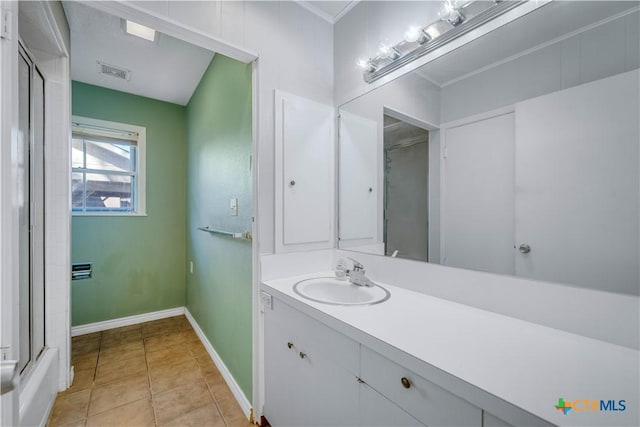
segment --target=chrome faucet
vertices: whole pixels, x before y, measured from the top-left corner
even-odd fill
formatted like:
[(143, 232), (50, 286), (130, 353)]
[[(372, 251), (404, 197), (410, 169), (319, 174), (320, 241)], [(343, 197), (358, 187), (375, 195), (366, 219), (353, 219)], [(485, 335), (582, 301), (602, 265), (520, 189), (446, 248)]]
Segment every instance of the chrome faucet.
[(353, 263), (353, 267), (350, 271), (349, 269), (345, 270), (346, 274), (349, 278), (350, 283), (356, 285), (360, 286), (371, 287), (376, 284), (368, 278), (365, 274), (364, 266), (358, 261), (350, 257), (348, 257)]

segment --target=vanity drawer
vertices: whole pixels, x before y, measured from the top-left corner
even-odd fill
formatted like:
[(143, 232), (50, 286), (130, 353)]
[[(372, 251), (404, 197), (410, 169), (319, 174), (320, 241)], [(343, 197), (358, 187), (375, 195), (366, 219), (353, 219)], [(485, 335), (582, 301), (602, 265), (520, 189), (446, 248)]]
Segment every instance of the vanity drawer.
[(424, 424), (442, 426), (482, 426), (482, 410), (469, 403), (373, 351), (363, 346), (361, 350), (361, 378), (369, 385)]
[(273, 300), (273, 309), (265, 312), (265, 320), (269, 319), (272, 327), (277, 328), (282, 338), (278, 345), (282, 346), (292, 344), (290, 349), (294, 354), (304, 353), (307, 357), (307, 361), (311, 362), (315, 358), (320, 357), (329, 361), (345, 371), (353, 375), (354, 379), (359, 375), (359, 364), (360, 344), (348, 338), (344, 335), (277, 299)]

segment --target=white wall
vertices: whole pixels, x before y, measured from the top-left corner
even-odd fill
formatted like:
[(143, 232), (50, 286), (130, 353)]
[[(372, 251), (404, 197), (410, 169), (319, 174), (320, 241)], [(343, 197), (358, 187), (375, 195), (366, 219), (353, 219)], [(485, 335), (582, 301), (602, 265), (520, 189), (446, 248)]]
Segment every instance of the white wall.
[(457, 82), (442, 87), (442, 108), (441, 117), (443, 123), (513, 104), (523, 100), (575, 86), (638, 68), (640, 60), (640, 35), (639, 28), (640, 16), (637, 12), (622, 17), (518, 58), (504, 64), (488, 69)]
[(258, 239), (261, 253), (273, 253), (274, 246), (274, 90), (278, 89), (328, 105), (333, 105), (333, 29), (331, 24), (291, 1), (162, 1), (121, 2), (185, 26), (192, 28), (231, 44), (255, 53), (259, 56), (258, 93), (258, 169), (259, 191), (258, 196), (260, 233)]

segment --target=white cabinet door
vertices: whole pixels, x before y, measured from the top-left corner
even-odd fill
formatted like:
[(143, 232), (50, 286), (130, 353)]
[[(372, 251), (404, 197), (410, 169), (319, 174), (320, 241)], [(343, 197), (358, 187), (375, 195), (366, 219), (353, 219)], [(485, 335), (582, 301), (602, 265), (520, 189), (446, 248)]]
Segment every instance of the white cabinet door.
[(334, 236), (334, 156), (334, 111), (332, 107), (282, 92), (276, 92), (276, 148), (275, 170), (276, 182), (276, 252), (282, 252), (307, 249), (333, 248)]
[(639, 136), (638, 118), (640, 114), (638, 100), (640, 74), (636, 70), (525, 101), (516, 105), (516, 245), (527, 244), (532, 248), (529, 254), (516, 253), (516, 271), (519, 276), (602, 289), (604, 283), (611, 292), (637, 293), (640, 257), (639, 250)]
[(357, 409), (359, 384), (357, 380), (359, 345), (355, 342), (285, 304), (279, 300), (273, 299), (273, 309), (265, 309), (265, 394), (264, 415), (272, 426), (305, 426), (356, 425), (358, 421)]
[(361, 350), (361, 379), (374, 389), (390, 400), (420, 422), (426, 425), (443, 426), (473, 426), (480, 427), (482, 423), (482, 410), (446, 390), (362, 345)]
[(340, 112), (339, 171), (340, 188), (339, 193), (339, 227), (340, 247), (349, 247), (355, 245), (368, 245), (376, 243), (378, 186), (378, 134), (376, 122), (347, 112)]
[(302, 380), (304, 370), (293, 348), (293, 343), (298, 341), (295, 332), (291, 330), (290, 324), (284, 312), (280, 309), (282, 305), (279, 300), (273, 300), (273, 310), (266, 309), (264, 315), (264, 332), (265, 394), (264, 415), (273, 426), (296, 425), (303, 417), (304, 406), (299, 404), (299, 400), (305, 390)]
[(422, 424), (392, 402), (374, 390), (365, 383), (362, 383), (360, 387), (360, 403), (359, 410), (360, 414), (359, 425), (364, 426), (375, 426), (386, 427), (393, 426), (397, 427), (412, 426), (424, 426)]
[(443, 184), (442, 233), (441, 260), (444, 265), (514, 275), (514, 255), (513, 251), (514, 229), (514, 113), (509, 113), (449, 128), (444, 130), (445, 152)]
[(486, 411), (483, 411), (483, 422), (482, 426), (485, 427), (512, 427), (511, 425), (499, 418)]

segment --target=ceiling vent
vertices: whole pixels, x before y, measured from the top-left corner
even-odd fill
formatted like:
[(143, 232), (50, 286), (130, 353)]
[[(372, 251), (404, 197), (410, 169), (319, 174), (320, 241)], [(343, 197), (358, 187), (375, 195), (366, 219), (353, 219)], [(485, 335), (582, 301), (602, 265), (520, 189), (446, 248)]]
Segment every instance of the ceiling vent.
[(127, 81), (130, 81), (131, 77), (131, 71), (124, 68), (119, 67), (111, 65), (98, 61), (97, 60), (98, 73)]

